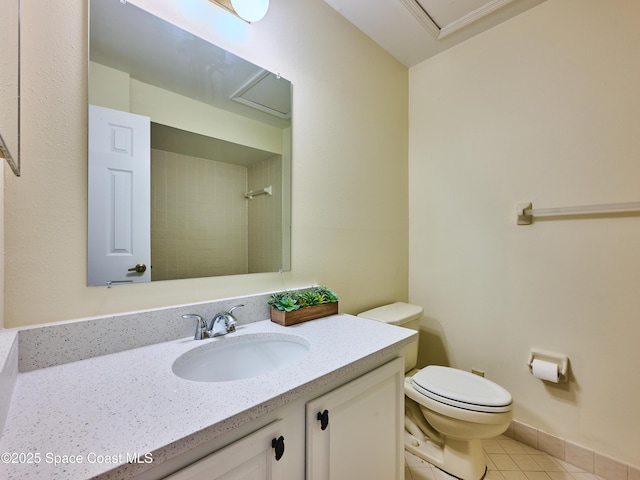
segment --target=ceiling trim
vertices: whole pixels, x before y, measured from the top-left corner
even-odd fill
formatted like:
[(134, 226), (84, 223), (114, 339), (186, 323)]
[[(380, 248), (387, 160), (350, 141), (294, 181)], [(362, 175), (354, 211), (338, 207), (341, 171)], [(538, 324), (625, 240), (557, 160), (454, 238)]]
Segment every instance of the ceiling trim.
[(475, 22), (497, 10), (513, 2), (515, 0), (491, 0), (484, 5), (470, 12), (464, 16), (448, 24), (443, 27), (439, 27), (422, 7), (417, 0), (400, 0), (405, 6), (416, 18), (433, 36), (436, 40), (441, 40), (464, 28), (468, 25)]
[(434, 38), (438, 39), (441, 30), (438, 26), (416, 0), (400, 0), (405, 6), (426, 29), (432, 34)]

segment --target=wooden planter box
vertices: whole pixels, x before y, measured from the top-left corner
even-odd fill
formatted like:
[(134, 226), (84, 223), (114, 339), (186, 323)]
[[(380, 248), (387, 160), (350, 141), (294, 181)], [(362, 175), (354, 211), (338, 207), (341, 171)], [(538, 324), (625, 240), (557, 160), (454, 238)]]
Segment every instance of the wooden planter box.
[(339, 313), (338, 312), (338, 302), (334, 302), (307, 307), (304, 307), (294, 311), (289, 312), (281, 311), (274, 307), (271, 307), (270, 312), (271, 321), (284, 326), (288, 326), (327, 316)]

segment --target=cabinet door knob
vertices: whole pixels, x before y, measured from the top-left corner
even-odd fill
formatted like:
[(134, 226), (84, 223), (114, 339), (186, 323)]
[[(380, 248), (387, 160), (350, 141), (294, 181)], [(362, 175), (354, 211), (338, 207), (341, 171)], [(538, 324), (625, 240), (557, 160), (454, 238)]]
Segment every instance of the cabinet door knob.
[(324, 430), (323, 431), (327, 428), (329, 421), (329, 414), (328, 410), (324, 410), (323, 412), (318, 412), (317, 416), (317, 420), (319, 420), (321, 425), (321, 430)]
[(282, 457), (285, 451), (284, 438), (285, 437), (281, 436), (280, 437), (276, 439), (277, 438), (272, 439), (272, 446), (275, 450), (275, 457), (276, 461), (279, 461)]

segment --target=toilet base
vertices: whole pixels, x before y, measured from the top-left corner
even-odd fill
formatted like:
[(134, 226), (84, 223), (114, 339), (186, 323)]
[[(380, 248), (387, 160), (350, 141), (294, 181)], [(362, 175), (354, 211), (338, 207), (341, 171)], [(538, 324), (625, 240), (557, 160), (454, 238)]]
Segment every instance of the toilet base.
[(440, 445), (427, 438), (419, 440), (406, 430), (404, 432), (405, 450), (421, 458), (447, 473), (463, 480), (482, 480), (486, 473), (487, 469), (480, 439), (464, 440), (458, 440), (450, 438), (445, 439), (444, 444)]

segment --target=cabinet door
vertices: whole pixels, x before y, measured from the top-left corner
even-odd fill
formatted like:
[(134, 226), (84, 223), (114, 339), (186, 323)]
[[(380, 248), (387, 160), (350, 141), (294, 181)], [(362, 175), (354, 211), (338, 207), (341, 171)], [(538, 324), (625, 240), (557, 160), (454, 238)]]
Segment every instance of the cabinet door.
[(404, 401), (403, 385), (404, 377), (404, 359), (398, 358), (321, 397), (307, 403), (306, 409), (307, 461), (307, 480), (350, 480), (357, 478), (372, 480), (401, 480), (404, 475), (404, 463), (402, 438)]
[(166, 480), (278, 480), (282, 478), (287, 456), (284, 452), (283, 420), (279, 420), (222, 449), (169, 476)]

